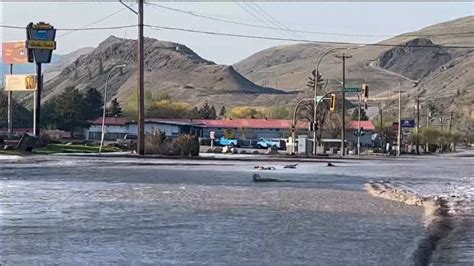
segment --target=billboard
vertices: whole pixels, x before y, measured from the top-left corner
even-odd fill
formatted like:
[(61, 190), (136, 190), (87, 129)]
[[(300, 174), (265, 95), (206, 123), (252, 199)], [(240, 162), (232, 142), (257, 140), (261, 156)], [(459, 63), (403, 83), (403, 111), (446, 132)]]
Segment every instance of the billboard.
[(2, 45), (2, 55), (3, 63), (6, 64), (23, 64), (28, 63), (28, 55), (26, 45), (26, 41), (15, 41), (13, 42), (3, 42)]
[(33, 91), (37, 90), (37, 79), (36, 75), (6, 75), (5, 84), (5, 91)]

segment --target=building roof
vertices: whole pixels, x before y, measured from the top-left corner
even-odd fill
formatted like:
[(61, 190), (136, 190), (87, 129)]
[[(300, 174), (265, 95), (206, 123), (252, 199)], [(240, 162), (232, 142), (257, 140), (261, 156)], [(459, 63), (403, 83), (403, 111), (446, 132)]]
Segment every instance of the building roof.
[[(292, 122), (291, 120), (279, 119), (225, 119), (221, 120), (199, 120), (203, 125), (204, 127), (211, 128), (246, 128), (269, 129), (287, 129), (291, 128)], [(308, 123), (306, 122), (298, 121), (297, 126), (299, 128), (308, 128)]]
[[(164, 119), (150, 118), (146, 118), (145, 121), (145, 123), (152, 123), (165, 124), (183, 126), (199, 126), (197, 127), (204, 125), (199, 121), (201, 120), (181, 119)], [(129, 123), (136, 123), (136, 121), (133, 121)]]
[[(360, 125), (364, 130), (369, 131), (373, 131), (376, 129), (371, 121), (360, 121)], [(357, 130), (358, 126), (358, 121), (350, 121), (348, 127), (348, 129), (353, 129)]]
[[(125, 126), (130, 121), (126, 118), (122, 117), (106, 117), (104, 123), (105, 121), (105, 125), (112, 126)], [(88, 122), (92, 125), (102, 125), (102, 117), (101, 117), (94, 120), (89, 120)]]
[[(150, 118), (146, 118), (144, 123), (154, 123), (175, 125), (182, 126), (190, 126), (212, 128), (245, 128), (268, 129), (287, 129), (291, 128), (292, 120), (280, 119), (204, 119), (168, 119)], [(120, 117), (105, 117), (105, 125), (112, 126), (124, 126), (128, 124), (137, 124), (134, 120), (130, 121), (126, 118)], [(296, 126), (300, 129), (308, 129), (308, 122), (298, 121)], [(102, 118), (98, 118), (88, 122), (92, 125), (102, 125)]]

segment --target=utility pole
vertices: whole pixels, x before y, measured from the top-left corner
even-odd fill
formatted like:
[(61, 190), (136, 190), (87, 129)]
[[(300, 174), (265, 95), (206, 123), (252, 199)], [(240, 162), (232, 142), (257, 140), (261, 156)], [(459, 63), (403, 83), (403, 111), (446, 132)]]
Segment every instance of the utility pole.
[(416, 124), (416, 154), (419, 155), (420, 155), (419, 150), (419, 139), (420, 119), (420, 104), (419, 95), (417, 95), (416, 102), (417, 119)]
[[(430, 111), (428, 106), (426, 109), (426, 129), (430, 128), (429, 127), (430, 119)], [(425, 143), (425, 153), (428, 153), (429, 151), (429, 145), (428, 141), (425, 141), (426, 145)]]
[(454, 112), (450, 112), (450, 117), (448, 125), (448, 133), (451, 134), (452, 125), (453, 113)]
[(398, 116), (398, 126), (397, 143), (397, 157), (399, 157), (401, 153), (401, 93), (406, 91), (402, 91), (401, 88), (399, 88), (398, 93), (399, 93), (399, 97)]
[(137, 85), (138, 107), (138, 136), (137, 151), (139, 155), (145, 155), (145, 142), (144, 121), (145, 117), (144, 110), (144, 53), (143, 55), (144, 47), (144, 34), (143, 30), (144, 26), (144, 10), (143, 6), (144, 4), (144, 0), (138, 0), (138, 50)]
[(346, 58), (351, 58), (353, 57), (342, 52), (342, 56), (340, 56), (336, 55), (337, 58), (342, 58), (342, 91), (342, 107), (341, 109), (342, 113), (342, 117), (341, 142), (341, 156), (345, 156), (345, 117), (346, 113), (345, 98), (345, 94), (344, 90), (345, 86), (345, 62)]
[[(13, 134), (13, 121), (12, 117), (13, 109), (13, 98), (12, 100), (13, 95), (12, 91), (8, 91), (7, 108), (8, 108), (7, 113), (7, 123), (8, 131), (7, 129), (8, 138), (12, 138)], [(13, 73), (13, 64), (10, 64), (9, 67), (9, 74), (12, 75)]]
[(379, 107), (380, 123), (380, 140), (381, 148), (384, 149), (385, 147), (384, 138), (383, 121), (383, 110), (381, 104)]

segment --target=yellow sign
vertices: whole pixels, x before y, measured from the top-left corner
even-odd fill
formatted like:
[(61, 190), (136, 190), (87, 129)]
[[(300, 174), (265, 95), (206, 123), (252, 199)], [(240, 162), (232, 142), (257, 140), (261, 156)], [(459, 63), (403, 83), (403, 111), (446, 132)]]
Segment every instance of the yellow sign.
[(27, 43), (28, 49), (36, 49), (51, 50), (55, 50), (56, 48), (56, 42), (54, 41), (36, 40), (29, 40)]
[(36, 75), (6, 75), (5, 90), (6, 91), (33, 91), (37, 90), (37, 79)]
[(234, 130), (230, 128), (224, 130), (224, 134), (226, 138), (234, 138), (235, 134)]

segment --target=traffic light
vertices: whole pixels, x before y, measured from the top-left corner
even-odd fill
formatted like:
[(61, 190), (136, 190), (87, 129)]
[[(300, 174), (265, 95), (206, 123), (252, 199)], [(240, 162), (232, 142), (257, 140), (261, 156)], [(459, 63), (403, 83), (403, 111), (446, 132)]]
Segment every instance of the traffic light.
[(337, 110), (336, 109), (336, 94), (331, 94), (330, 110), (333, 111)]
[(368, 84), (362, 84), (362, 93), (364, 98), (367, 99), (369, 98), (369, 88)]

